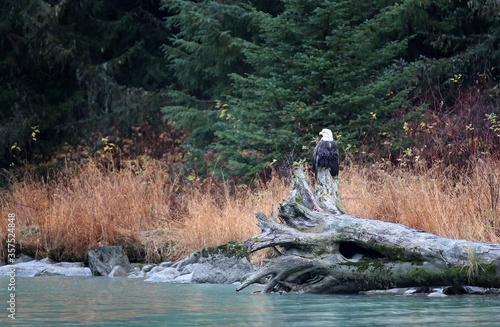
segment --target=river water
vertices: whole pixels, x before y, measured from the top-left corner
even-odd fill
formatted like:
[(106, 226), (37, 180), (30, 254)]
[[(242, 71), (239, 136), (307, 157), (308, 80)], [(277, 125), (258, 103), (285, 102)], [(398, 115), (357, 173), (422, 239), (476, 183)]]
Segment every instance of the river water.
[(1, 276), (0, 281), (0, 326), (7, 326), (288, 326), (500, 326), (500, 296), (456, 296), (441, 298), (422, 296), (368, 295), (273, 295), (252, 294), (260, 288), (253, 287), (236, 294), (234, 285), (206, 285), (151, 283), (136, 279), (100, 277), (17, 277), (15, 281), (15, 320), (8, 317), (10, 293), (8, 289), (9, 278)]

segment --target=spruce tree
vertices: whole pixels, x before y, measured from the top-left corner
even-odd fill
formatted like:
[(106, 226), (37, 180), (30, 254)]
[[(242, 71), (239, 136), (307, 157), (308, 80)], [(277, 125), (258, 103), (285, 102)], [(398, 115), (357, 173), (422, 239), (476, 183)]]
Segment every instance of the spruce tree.
[[(162, 22), (163, 13), (159, 9), (159, 1), (97, 1), (93, 0), (71, 1), (7, 0), (0, 3), (0, 30), (5, 37), (0, 44), (0, 156), (0, 167), (32, 161), (35, 156), (39, 158), (49, 156), (66, 142), (76, 145), (92, 144), (92, 133), (97, 132), (107, 133), (112, 125), (123, 133), (131, 133), (130, 126), (139, 124), (142, 120), (153, 120), (159, 112), (160, 103), (166, 103), (166, 97), (160, 94), (161, 89), (173, 81), (164, 67), (160, 45), (169, 33)], [(33, 129), (38, 130), (35, 142), (32, 136)]]
[(228, 162), (226, 173), (250, 177), (273, 164), (288, 163), (310, 157), (316, 135), (323, 128), (331, 128), (343, 148), (359, 146), (362, 140), (374, 140), (390, 136), (394, 129), (388, 123), (393, 113), (398, 110), (415, 79), (413, 75), (414, 67), (404, 60), (409, 35), (394, 18), (406, 9), (389, 1), (324, 1), (284, 0), (285, 10), (277, 16), (261, 15), (259, 23), (261, 43), (244, 42), (243, 49), (247, 61), (256, 71), (248, 75), (232, 74), (234, 90), (231, 95), (226, 116), (226, 128), (216, 134), (221, 139), (216, 146), (220, 160)]
[(199, 173), (206, 173), (208, 168), (205, 159), (213, 147), (212, 143), (216, 140), (215, 132), (225, 127), (219, 111), (221, 101), (232, 86), (229, 74), (234, 73), (245, 74), (253, 69), (245, 60), (241, 50), (241, 40), (251, 41), (256, 35), (257, 29), (254, 23), (255, 12), (252, 6), (274, 10), (274, 6), (268, 4), (264, 1), (229, 1), (223, 0), (211, 1), (164, 0), (162, 8), (171, 14), (166, 20), (167, 27), (175, 33), (161, 48), (176, 79), (175, 85), (167, 91), (174, 103), (163, 108), (165, 118), (176, 122), (175, 126), (189, 132), (189, 136), (184, 145), (188, 151), (187, 166), (195, 169)]
[[(259, 15), (259, 42), (243, 42), (242, 47), (246, 60), (255, 70), (250, 74), (231, 74), (234, 88), (224, 112), (227, 127), (216, 134), (220, 139), (216, 147), (221, 162), (226, 162), (227, 173), (250, 177), (273, 164), (290, 162), (310, 157), (316, 133), (326, 126), (332, 129), (342, 149), (376, 161), (382, 154), (394, 158), (411, 143), (404, 131), (403, 124), (420, 114), (414, 108), (448, 101), (451, 105), (461, 89), (456, 87), (477, 86), (490, 88), (497, 84), (493, 71), (499, 63), (499, 8), (493, 1), (363, 1), (287, 0), (280, 15)], [(429, 98), (428, 94), (440, 94), (438, 98)]]

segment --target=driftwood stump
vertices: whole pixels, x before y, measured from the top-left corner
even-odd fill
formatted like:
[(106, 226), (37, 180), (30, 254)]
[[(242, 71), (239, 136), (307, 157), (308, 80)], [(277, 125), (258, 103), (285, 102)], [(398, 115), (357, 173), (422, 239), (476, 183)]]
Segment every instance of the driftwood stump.
[(278, 255), (246, 280), (235, 290), (239, 291), (252, 284), (268, 278), (262, 293), (277, 292), (312, 293), (355, 293), (360, 291), (401, 287), (466, 285), (496, 288), (500, 287), (500, 244), (486, 244), (462, 240), (449, 239), (409, 228), (400, 224), (360, 218), (347, 214), (342, 210), (337, 178), (332, 178), (327, 170), (320, 171), (314, 193), (310, 188), (302, 166), (294, 175), (290, 201), (281, 202), (278, 216), (281, 222), (262, 213), (255, 214), (262, 233), (245, 241), (249, 253), (268, 247), (273, 248)]

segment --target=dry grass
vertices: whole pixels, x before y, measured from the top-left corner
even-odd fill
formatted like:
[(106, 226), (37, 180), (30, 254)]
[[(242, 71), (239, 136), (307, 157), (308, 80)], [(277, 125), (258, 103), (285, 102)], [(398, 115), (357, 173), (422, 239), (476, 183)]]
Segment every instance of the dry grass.
[(417, 229), (454, 239), (465, 239), (482, 242), (500, 243), (500, 211), (498, 206), (500, 193), (500, 168), (498, 162), (488, 162), (480, 161), (468, 175), (457, 178), (447, 177), (446, 172), (429, 170), (415, 172), (399, 169), (394, 169), (389, 173), (379, 167), (358, 168), (354, 166), (346, 167), (342, 174), (341, 190), (343, 197), (343, 206), (349, 213), (362, 217), (399, 223)]
[(9, 212), (15, 213), (17, 218), (16, 226), (19, 233), (17, 237), (24, 245), (44, 254), (51, 250), (70, 253), (82, 253), (103, 244), (113, 244), (136, 242), (139, 231), (149, 230), (160, 224), (170, 213), (171, 205), (164, 199), (172, 193), (171, 186), (162, 182), (162, 173), (136, 175), (132, 170), (107, 172), (91, 161), (75, 170), (69, 169), (56, 175), (56, 179), (48, 182), (26, 175), (24, 179), (13, 183), (11, 192), (6, 194), (1, 211), (4, 216)]
[[(260, 211), (269, 215), (272, 207), (277, 208), (279, 203), (288, 196), (289, 188), (287, 181), (275, 177), (266, 185), (260, 184), (254, 187), (250, 187), (243, 185), (234, 186), (227, 182), (218, 182), (211, 180), (186, 192), (184, 200), (187, 205), (187, 211), (181, 215), (181, 225), (177, 229), (181, 243), (191, 250), (198, 249), (207, 246), (216, 246), (232, 240), (243, 241), (259, 233), (260, 229), (256, 224), (255, 213)], [(253, 257), (257, 262), (267, 253)]]
[[(175, 258), (205, 246), (216, 246), (232, 240), (242, 241), (259, 233), (260, 229), (256, 226), (255, 213), (261, 211), (269, 215), (273, 204), (277, 215), (278, 202), (289, 196), (289, 183), (275, 176), (266, 185), (236, 186), (231, 183), (212, 180), (181, 182), (168, 174), (153, 161), (139, 169), (134, 165), (117, 170), (106, 170), (91, 161), (75, 169), (66, 169), (48, 183), (27, 175), (24, 179), (12, 183), (10, 191), (1, 194), (0, 201), (0, 240), (7, 239), (8, 213), (16, 213), (17, 242), (45, 257), (49, 252), (81, 254), (102, 244), (113, 245), (141, 242), (146, 244), (150, 259), (156, 261)], [(496, 243), (500, 243), (500, 214), (498, 205), (500, 194), (500, 169), (497, 162), (479, 162), (470, 174), (459, 179), (448, 178), (445, 174), (430, 170), (417, 172), (398, 169), (387, 170), (377, 166), (362, 168), (352, 165), (344, 167), (341, 173), (341, 187), (344, 208), (350, 213), (361, 217), (395, 222), (450, 238)], [(177, 246), (157, 255), (163, 243), (173, 241)], [(268, 253), (260, 253), (253, 261), (258, 261)]]
[[(76, 169), (67, 169), (64, 174), (60, 172), (53, 181), (45, 182), (28, 175), (22, 180), (12, 183), (10, 192), (4, 192), (0, 200), (0, 213), (5, 219), (0, 220), (0, 239), (5, 240), (7, 236), (8, 213), (16, 213), (17, 241), (32, 254), (46, 256), (51, 250), (56, 259), (71, 258), (71, 254), (79, 255), (100, 245), (115, 245), (145, 242), (150, 259), (159, 260), (173, 259), (202, 247), (219, 245), (232, 240), (243, 241), (261, 231), (256, 225), (255, 211), (269, 212), (273, 204), (277, 205), (289, 191), (285, 181), (275, 178), (268, 185), (244, 186), (235, 186), (230, 183), (210, 180), (181, 183), (152, 162), (137, 171), (137, 164), (120, 170), (108, 171), (91, 161)], [(161, 244), (170, 241), (177, 245), (170, 252), (166, 251), (163, 257), (154, 254)]]
[(277, 206), (281, 200), (287, 196), (289, 189), (286, 182), (275, 177), (267, 186), (260, 185), (255, 189), (244, 185), (232, 186), (228, 182), (218, 183), (210, 181), (201, 187), (195, 187), (186, 194), (186, 200), (188, 204), (187, 212), (182, 215), (182, 226), (179, 232), (182, 236), (183, 243), (190, 248), (194, 249), (221, 244), (233, 240), (244, 240), (259, 233), (260, 229), (256, 224), (255, 213), (259, 211), (269, 214), (272, 206)]

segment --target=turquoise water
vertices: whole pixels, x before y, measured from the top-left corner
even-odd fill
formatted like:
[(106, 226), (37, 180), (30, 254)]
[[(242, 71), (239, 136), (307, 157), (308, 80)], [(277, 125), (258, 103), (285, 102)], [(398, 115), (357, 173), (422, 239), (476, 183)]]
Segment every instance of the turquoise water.
[(16, 278), (16, 320), (9, 319), (7, 308), (9, 278), (0, 276), (0, 299), (3, 307), (0, 311), (0, 326), (308, 326), (500, 326), (500, 297), (478, 296), (435, 298), (422, 296), (366, 295), (271, 295), (253, 294), (256, 288), (236, 293), (234, 285), (205, 285), (150, 283), (132, 279), (99, 277), (53, 277)]

